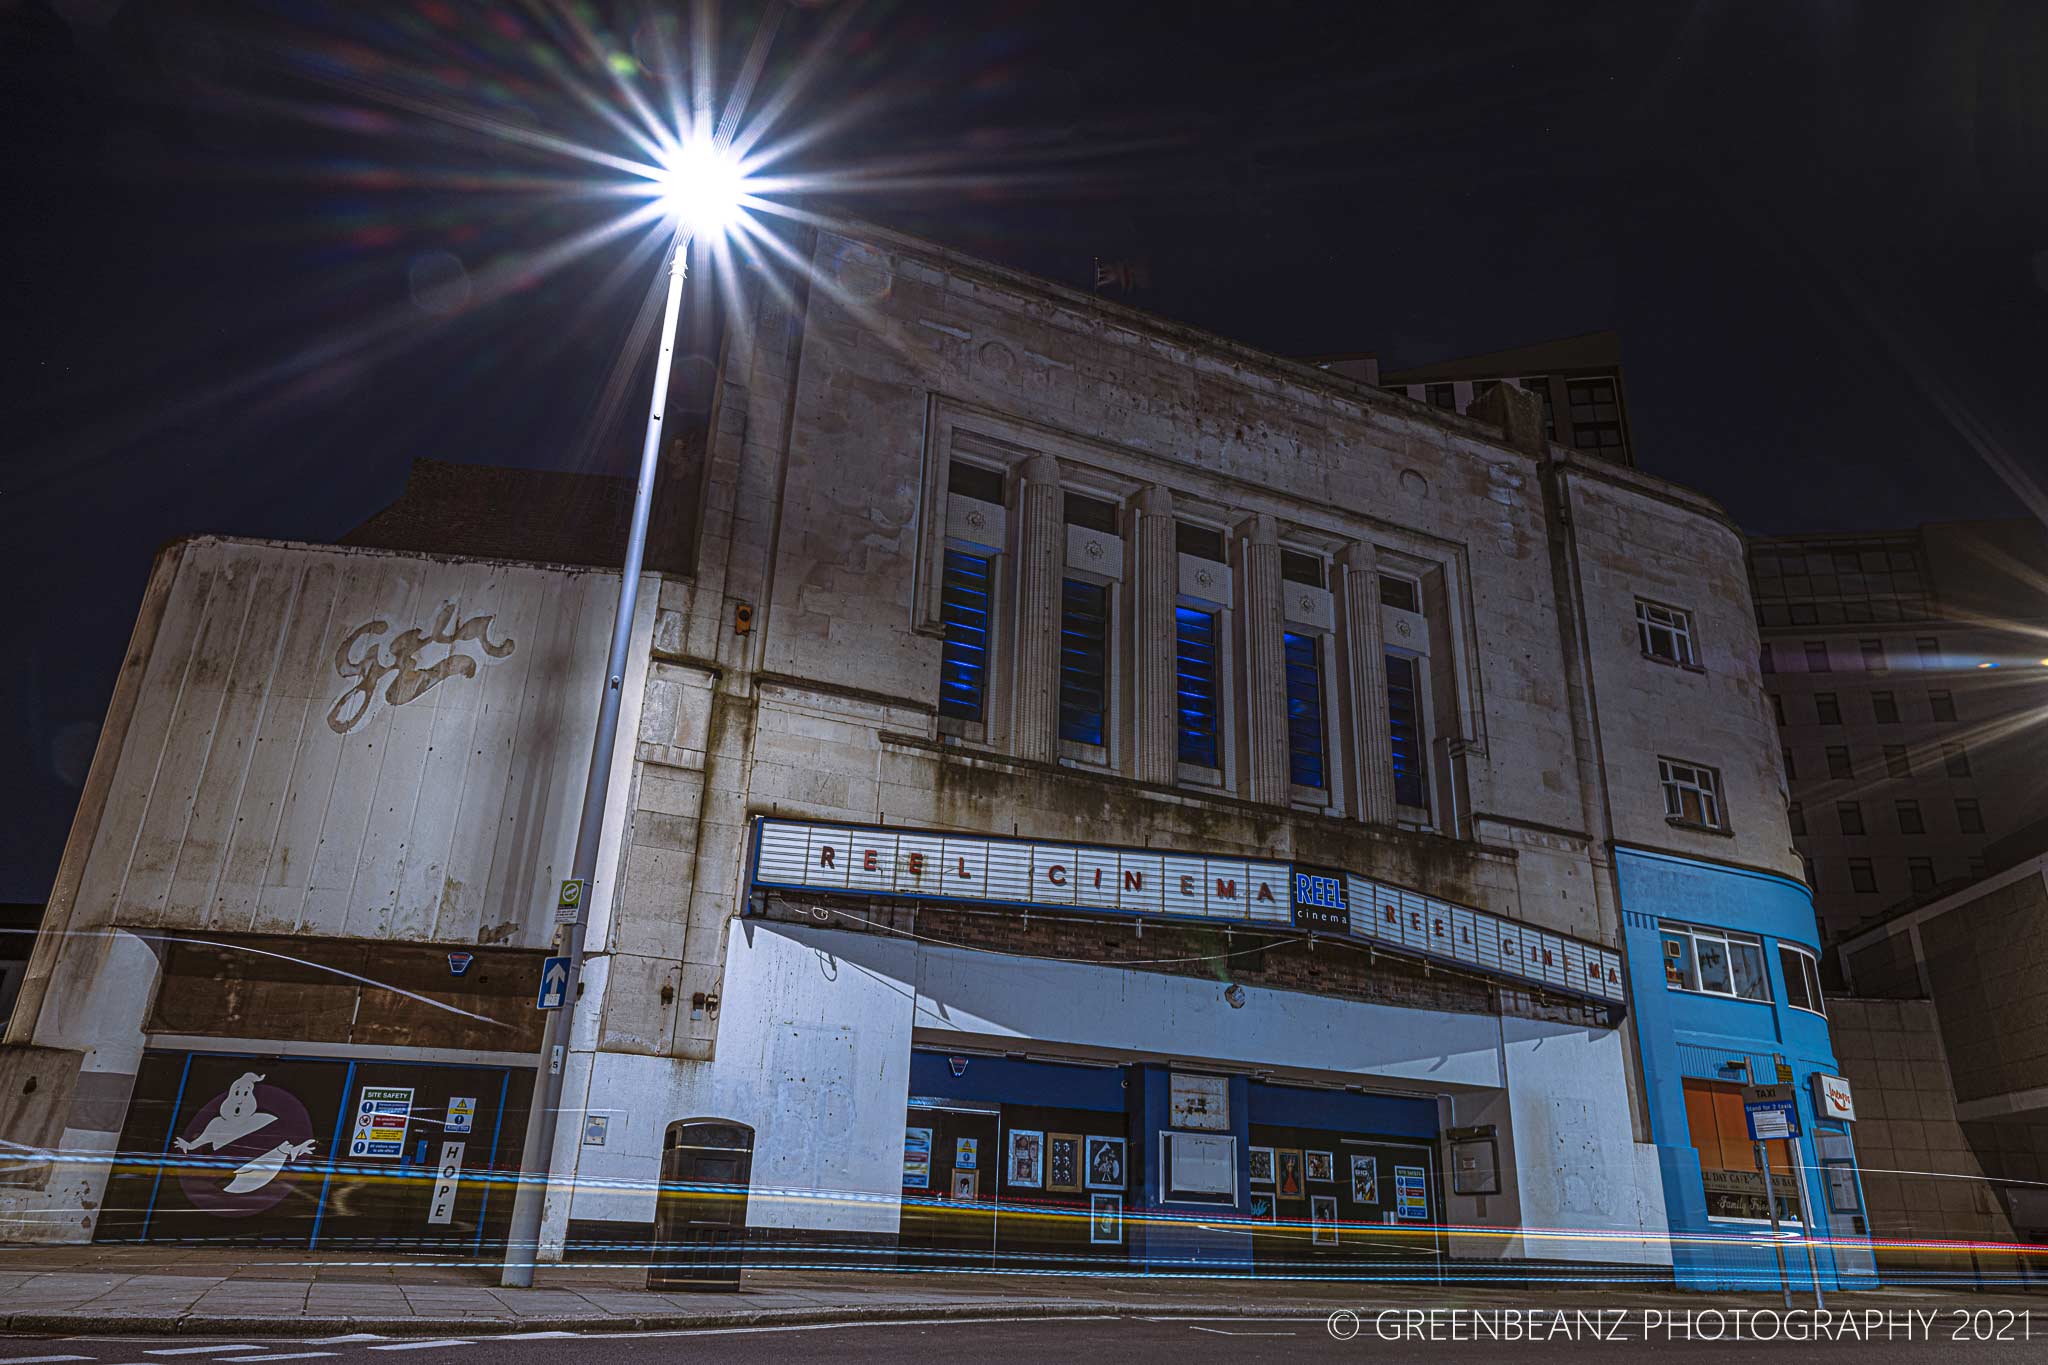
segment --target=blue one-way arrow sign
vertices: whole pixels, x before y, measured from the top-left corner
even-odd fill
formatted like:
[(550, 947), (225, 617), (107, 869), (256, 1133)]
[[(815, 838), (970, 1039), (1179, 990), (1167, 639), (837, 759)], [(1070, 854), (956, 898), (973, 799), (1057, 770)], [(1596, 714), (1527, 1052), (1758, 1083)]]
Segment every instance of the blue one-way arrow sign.
[(569, 961), (568, 957), (552, 956), (544, 959), (536, 1004), (536, 1009), (551, 1010), (562, 1008), (564, 1000), (569, 970)]

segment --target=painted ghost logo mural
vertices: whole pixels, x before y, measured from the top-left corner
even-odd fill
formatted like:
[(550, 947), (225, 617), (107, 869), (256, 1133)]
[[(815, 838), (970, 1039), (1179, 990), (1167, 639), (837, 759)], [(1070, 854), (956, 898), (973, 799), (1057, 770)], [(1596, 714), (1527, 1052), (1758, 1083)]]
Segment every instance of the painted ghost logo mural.
[(289, 1184), (276, 1178), (291, 1163), (304, 1161), (316, 1148), (308, 1113), (292, 1093), (264, 1083), (263, 1073), (245, 1072), (193, 1115), (173, 1144), (178, 1152), (197, 1159), (185, 1164), (178, 1178), (181, 1186), (194, 1208), (228, 1217), (250, 1216), (272, 1207), (289, 1192)]
[[(382, 685), (382, 700), (393, 707), (408, 704), (450, 678), (468, 678), (476, 675), (480, 661), (460, 648), (465, 642), (476, 641), (484, 662), (496, 662), (514, 653), (515, 640), (491, 641), (488, 632), (495, 617), (488, 613), (459, 620), (455, 603), (441, 605), (430, 629), (410, 628), (384, 645), (376, 640), (390, 628), (388, 620), (374, 619), (355, 628), (343, 640), (333, 659), (337, 675), (354, 684), (335, 699), (326, 720), (336, 734), (348, 734), (371, 716)], [(420, 656), (435, 646), (446, 646), (446, 653), (422, 665)]]

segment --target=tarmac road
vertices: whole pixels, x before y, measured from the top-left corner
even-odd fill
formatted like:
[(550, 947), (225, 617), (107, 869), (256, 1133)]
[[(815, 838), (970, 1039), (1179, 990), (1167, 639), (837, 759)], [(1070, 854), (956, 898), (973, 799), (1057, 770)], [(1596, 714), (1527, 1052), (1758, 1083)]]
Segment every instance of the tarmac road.
[(1009, 1320), (997, 1318), (627, 1333), (547, 1333), (423, 1339), (367, 1335), (291, 1340), (110, 1337), (0, 1338), (0, 1365), (199, 1365), (203, 1362), (317, 1361), (343, 1365), (589, 1365), (595, 1362), (667, 1365), (679, 1359), (803, 1365), (864, 1359), (972, 1359), (976, 1365), (1038, 1365), (1075, 1360), (1135, 1365), (1287, 1359), (1443, 1362), (1584, 1362), (1608, 1355), (1617, 1362), (1649, 1359), (1731, 1363), (1831, 1359), (1871, 1363), (2048, 1359), (2048, 1313), (1987, 1313), (1964, 1302), (1960, 1310), (1938, 1302), (1890, 1310), (1881, 1322), (1830, 1323), (1830, 1340), (1803, 1340), (1815, 1322), (1811, 1314), (1742, 1318), (1701, 1309), (1690, 1325), (1647, 1319), (1643, 1310), (1592, 1310), (1560, 1324), (1548, 1319), (1534, 1336), (1505, 1319), (1418, 1318), (1362, 1307), (1356, 1319), (1101, 1315)]

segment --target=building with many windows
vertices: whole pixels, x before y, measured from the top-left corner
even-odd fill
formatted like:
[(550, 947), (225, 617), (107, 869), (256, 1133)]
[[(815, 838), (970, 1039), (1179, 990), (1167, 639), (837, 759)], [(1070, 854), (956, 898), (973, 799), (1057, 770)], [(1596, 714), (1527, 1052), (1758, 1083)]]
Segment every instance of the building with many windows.
[(1933, 524), (1897, 533), (1756, 538), (1749, 553), (1767, 689), (1779, 733), (1790, 801), (1790, 821), (1825, 934), (1834, 940), (1909, 902), (1925, 901), (1986, 874), (1988, 847), (2041, 820), (2048, 798), (2048, 538), (2036, 521)]
[[(707, 1119), (751, 1145), (747, 1223), (763, 1257), (785, 1243), (896, 1262), (1514, 1273), (1556, 1263), (1630, 1266), (1695, 1285), (1748, 1284), (1769, 1271), (1767, 1176), (1730, 1128), (1744, 1079), (1791, 1076), (1805, 1120), (1800, 1161), (1839, 1176), (1812, 1205), (1779, 1187), (1785, 1213), (1852, 1242), (1860, 1228), (1852, 1143), (1816, 1085), (1837, 1072), (1810, 965), (1819, 943), (1790, 833), (1739, 532), (1702, 496), (1546, 438), (1536, 395), (1499, 385), (1456, 412), (1262, 353), (892, 233), (851, 226), (805, 230), (793, 288), (741, 278), (707, 429), (672, 450), (664, 486), (697, 491), (674, 558), (647, 576), (571, 1043), (543, 1254), (649, 1240), (662, 1170)], [(397, 507), (379, 520), (409, 537), (400, 549), (193, 540), (162, 557), (10, 1035), (9, 1068), (39, 1067), (62, 1100), (30, 1143), (75, 1155), (0, 1191), (8, 1235), (329, 1239), (415, 1223), (472, 1249), (503, 1237), (503, 1172), (518, 1163), (542, 953), (550, 934), (608, 581), (601, 569), (428, 553), (415, 538), (433, 519)], [(213, 1143), (267, 1176), (172, 1159)], [(1823, 1258), (1829, 1283), (1866, 1273), (1852, 1246)], [(379, 1180), (438, 1158), (455, 1182)]]
[(1311, 361), (1448, 411), (1465, 412), (1494, 386), (1505, 382), (1540, 398), (1545, 438), (1587, 456), (1633, 466), (1636, 460), (1627, 415), (1618, 334), (1602, 331), (1385, 373), (1370, 357), (1324, 357)]

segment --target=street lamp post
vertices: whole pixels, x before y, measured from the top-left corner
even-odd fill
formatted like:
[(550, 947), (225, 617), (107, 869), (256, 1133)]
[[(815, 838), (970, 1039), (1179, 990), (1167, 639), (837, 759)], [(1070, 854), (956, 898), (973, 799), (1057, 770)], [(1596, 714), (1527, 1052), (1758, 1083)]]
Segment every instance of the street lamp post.
[(664, 209), (675, 226), (659, 349), (611, 641), (571, 871), (586, 893), (577, 899), (573, 922), (558, 927), (555, 951), (568, 960), (560, 1007), (548, 1012), (501, 1279), (506, 1287), (532, 1286), (559, 1123), (568, 1051), (585, 948), (585, 920), (594, 884), (641, 575), (654, 486), (664, 439), (663, 427), (689, 247), (695, 233), (722, 231), (738, 211), (744, 193), (743, 176), (722, 145), (710, 139), (694, 138), (678, 147), (657, 185)]

